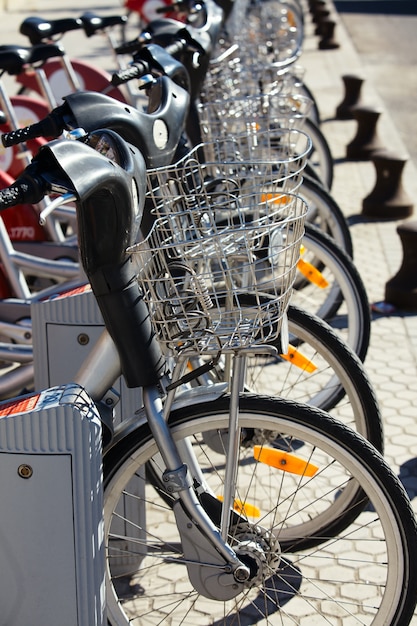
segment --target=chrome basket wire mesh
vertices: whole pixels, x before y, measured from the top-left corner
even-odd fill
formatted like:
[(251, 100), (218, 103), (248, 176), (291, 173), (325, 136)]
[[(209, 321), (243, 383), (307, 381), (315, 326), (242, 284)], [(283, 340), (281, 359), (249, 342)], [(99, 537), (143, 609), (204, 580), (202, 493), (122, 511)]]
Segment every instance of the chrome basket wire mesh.
[(275, 64), (262, 63), (259, 59), (263, 57), (253, 57), (250, 61), (246, 59), (237, 43), (220, 52), (219, 56), (211, 61), (202, 86), (200, 96), (203, 101), (209, 101), (226, 94), (229, 98), (258, 93), (277, 93), (285, 90), (288, 84), (286, 77), (287, 69)]
[(303, 27), (302, 22), (288, 4), (286, 5), (269, 0), (250, 4), (250, 8), (240, 26), (234, 33), (233, 41), (239, 44), (242, 60), (251, 62), (255, 55), (266, 63), (286, 67), (294, 63), (302, 52), (303, 36)]
[[(294, 94), (276, 93), (263, 94), (259, 94), (230, 98), (225, 97), (200, 103), (198, 108), (199, 112), (200, 128), (203, 141), (208, 141), (220, 136), (234, 135), (238, 133), (247, 132), (273, 131), (281, 128), (293, 128), (301, 130), (304, 120), (308, 116), (312, 103), (311, 99), (306, 96)], [(297, 135), (293, 135), (294, 142)]]
[[(142, 240), (129, 249), (136, 266), (137, 276), (150, 311), (155, 331), (165, 351), (171, 354), (186, 350), (192, 354), (205, 354), (263, 344), (279, 336), (282, 320), (290, 300), (304, 227), (306, 206), (303, 200), (287, 190), (288, 176), (280, 177), (269, 162), (254, 159), (250, 162), (235, 161), (200, 163), (196, 150), (175, 165), (148, 171), (148, 201), (152, 206), (153, 225)], [(210, 153), (214, 146), (205, 146)]]
[(226, 94), (230, 97), (262, 93), (293, 92), (295, 85), (291, 75), (301, 70), (296, 64), (301, 53), (303, 36), (302, 21), (296, 15), (296, 11), (288, 3), (284, 5), (269, 0), (251, 3), (248, 11), (246, 2), (235, 2), (232, 13), (227, 22), (227, 34), (219, 39), (211, 59), (200, 96), (206, 102)]
[(283, 67), (279, 64), (268, 63), (265, 58), (253, 56), (250, 60), (245, 57), (239, 44), (235, 44), (227, 48), (211, 61), (201, 88), (200, 97), (201, 102), (209, 102), (220, 99), (229, 99), (266, 94), (273, 95), (303, 95), (301, 84), (304, 73), (304, 69), (299, 64), (293, 64), (288, 67)]
[(303, 17), (296, 7), (288, 2), (284, 3), (273, 0), (257, 0), (250, 2), (235, 0), (232, 12), (227, 21), (227, 35), (220, 41), (220, 45), (237, 43), (241, 50), (241, 58), (244, 63), (252, 63), (255, 58), (261, 59), (265, 63), (274, 63), (283, 67), (290, 65), (299, 57), (302, 51), (303, 37)]
[[(308, 134), (299, 129), (291, 128), (264, 128), (260, 129), (257, 123), (236, 123), (235, 132), (228, 132), (218, 133), (214, 124), (211, 129), (210, 122), (201, 124), (201, 133), (206, 140), (191, 152), (189, 158), (194, 154), (199, 163), (206, 163), (205, 167), (215, 169), (220, 165), (225, 175), (228, 171), (236, 176), (242, 176), (245, 180), (250, 181), (249, 171), (253, 176), (255, 168), (264, 170), (265, 176), (280, 184), (283, 191), (295, 192), (301, 183), (303, 171), (312, 148), (311, 140)], [(228, 124), (228, 117), (223, 122)]]

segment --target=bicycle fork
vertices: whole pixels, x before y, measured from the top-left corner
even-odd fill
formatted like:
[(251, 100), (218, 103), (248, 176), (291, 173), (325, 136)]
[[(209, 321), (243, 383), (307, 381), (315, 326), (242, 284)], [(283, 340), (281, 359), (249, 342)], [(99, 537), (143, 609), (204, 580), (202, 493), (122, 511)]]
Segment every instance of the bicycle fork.
[[(167, 491), (175, 500), (173, 509), (181, 539), (186, 563), (190, 580), (196, 590), (202, 595), (212, 599), (224, 601), (231, 599), (243, 591), (244, 583), (250, 579), (250, 569), (239, 558), (227, 542), (227, 531), (231, 509), (227, 506), (228, 500), (225, 500), (222, 510), (222, 532), (219, 531), (201, 505), (197, 497), (186, 465), (183, 463), (165, 418), (162, 401), (157, 386), (143, 388), (143, 401), (150, 427), (166, 468), (162, 478)], [(236, 460), (238, 441), (238, 401), (232, 411), (231, 421), (234, 425), (234, 433), (229, 439), (229, 450), (232, 454), (227, 465), (227, 473), (233, 480), (236, 473)], [(229, 492), (226, 496), (226, 498), (231, 498)], [(233, 496), (232, 484), (230, 490)]]

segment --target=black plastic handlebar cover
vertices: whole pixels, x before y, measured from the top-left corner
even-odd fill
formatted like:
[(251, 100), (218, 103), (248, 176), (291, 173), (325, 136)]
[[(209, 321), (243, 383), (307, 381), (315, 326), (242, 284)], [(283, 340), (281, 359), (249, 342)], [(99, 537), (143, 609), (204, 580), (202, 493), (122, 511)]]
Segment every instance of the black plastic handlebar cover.
[(83, 128), (87, 133), (92, 132), (99, 127), (114, 130), (126, 141), (139, 148), (146, 159), (146, 163), (149, 168), (159, 167), (171, 163), (175, 156), (177, 148), (183, 134), (189, 106), (189, 95), (185, 89), (166, 76), (162, 76), (153, 82), (148, 89), (148, 110), (144, 111), (119, 102), (110, 96), (90, 91), (70, 94), (64, 98), (65, 103), (55, 109), (43, 120), (25, 128), (3, 134), (1, 138), (4, 146), (8, 147), (38, 137), (57, 137), (66, 129)]
[(123, 375), (129, 387), (140, 387), (155, 384), (165, 372), (165, 360), (162, 355), (152, 327), (148, 309), (136, 278), (136, 271), (131, 257), (125, 250), (137, 240), (144, 206), (146, 164), (139, 150), (133, 146), (126, 144), (113, 130), (101, 129), (93, 134), (107, 137), (117, 145), (117, 164), (84, 144), (72, 141), (56, 141), (49, 144), (49, 150), (64, 172), (79, 199), (77, 206), (78, 235), (81, 261), (94, 293), (108, 331), (112, 337), (119, 353)]
[(129, 67), (119, 71), (112, 76), (112, 84), (116, 86), (127, 82), (133, 79), (143, 77), (145, 74), (162, 75), (169, 77), (188, 92), (190, 92), (190, 81), (188, 73), (184, 65), (173, 56), (172, 51), (181, 51), (185, 45), (185, 40), (180, 40), (167, 49), (155, 44), (149, 44), (139, 49), (134, 56), (134, 61)]
[(78, 227), (78, 238), (81, 262), (96, 298), (106, 326), (114, 341), (120, 357), (122, 372), (129, 387), (139, 387), (156, 384), (165, 371), (165, 361), (153, 331), (148, 310), (139, 286), (132, 257), (125, 250), (138, 240), (145, 201), (146, 165), (140, 150), (126, 142), (116, 133), (107, 129), (99, 129), (81, 141), (67, 140), (55, 140), (42, 146), (33, 160), (11, 187), (0, 191), (0, 210), (22, 202), (38, 202), (47, 194), (54, 190), (66, 191), (75, 195)]
[[(141, 35), (164, 49), (184, 66), (190, 78), (190, 91), (192, 100), (199, 96), (202, 82), (206, 74), (214, 42), (217, 38), (217, 28), (211, 32), (209, 28), (195, 28), (191, 25), (183, 25), (175, 20), (164, 18), (154, 20), (148, 25)], [(221, 21), (217, 24), (220, 28)]]
[(189, 105), (189, 96), (186, 91), (166, 76), (162, 76), (152, 85), (148, 91), (149, 104), (147, 112), (117, 102), (112, 98), (99, 93), (91, 92), (74, 93), (65, 97), (65, 101), (72, 114), (74, 126), (82, 128), (89, 132), (93, 131), (99, 126), (114, 130), (130, 143), (138, 148), (145, 157), (146, 163), (149, 168), (159, 167), (171, 163), (175, 156), (177, 148), (183, 133)]

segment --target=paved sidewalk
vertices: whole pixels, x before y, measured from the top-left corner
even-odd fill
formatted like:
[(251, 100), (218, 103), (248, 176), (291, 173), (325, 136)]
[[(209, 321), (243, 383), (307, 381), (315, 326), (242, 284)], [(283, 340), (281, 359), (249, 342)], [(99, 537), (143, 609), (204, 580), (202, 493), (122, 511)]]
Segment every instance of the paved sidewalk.
[[(400, 221), (366, 221), (361, 217), (362, 201), (373, 188), (375, 180), (374, 165), (369, 162), (345, 162), (346, 147), (356, 132), (356, 122), (334, 120), (335, 110), (343, 96), (342, 75), (361, 71), (360, 60), (337, 13), (336, 37), (341, 47), (333, 50), (319, 50), (312, 23), (307, 15), (305, 46), (301, 62), (306, 71), (304, 78), (317, 98), (323, 121), (322, 128), (330, 144), (336, 163), (333, 193), (351, 223), (355, 261), (366, 285), (371, 303), (383, 300), (386, 282), (398, 271), (402, 260), (402, 248), (396, 229)], [(370, 348), (366, 361), (366, 366), (380, 402), (384, 422), (386, 441), (386, 457), (405, 485), (417, 514), (417, 314), (398, 311), (389, 316), (374, 315)], [(88, 9), (102, 13), (115, 13), (121, 10), (121, 2), (105, 0), (75, 0), (71, 3), (64, 0), (15, 0), (13, 12), (0, 14), (0, 43), (24, 43), (22, 36), (16, 35), (20, 23), (27, 15), (37, 13), (42, 16), (53, 18), (79, 14)], [(65, 39), (65, 46), (69, 53), (98, 63), (107, 69), (112, 68), (111, 59), (105, 53), (104, 43), (97, 39), (87, 40), (79, 35), (69, 34)], [(378, 123), (378, 132), (384, 143), (397, 152), (404, 153), (404, 147), (389, 116), (383, 112)], [(417, 203), (417, 173), (410, 161), (405, 168), (403, 178), (404, 188)], [(382, 106), (373, 85), (365, 79), (363, 97), (367, 104)], [(417, 612), (413, 624), (417, 626)]]
[[(340, 44), (340, 48), (333, 50), (318, 50), (318, 38), (313, 35), (313, 25), (307, 21), (305, 46), (301, 61), (306, 71), (305, 79), (318, 100), (323, 122), (322, 129), (330, 144), (335, 161), (335, 179), (332, 192), (350, 222), (354, 245), (354, 259), (365, 283), (371, 304), (383, 300), (386, 282), (397, 273), (402, 261), (402, 246), (395, 228), (404, 220), (378, 221), (366, 221), (361, 214), (363, 200), (373, 189), (375, 182), (375, 168), (372, 162), (345, 161), (346, 147), (355, 135), (357, 125), (355, 120), (343, 121), (334, 119), (336, 108), (343, 98), (344, 88), (341, 77), (346, 74), (362, 74), (360, 61), (341, 21), (337, 15), (336, 39)], [(375, 387), (383, 414), (386, 440), (386, 457), (401, 477), (417, 510), (417, 314), (396, 311), (392, 316), (374, 315), (370, 347), (366, 360), (366, 366)], [(401, 155), (407, 154), (390, 117), (383, 111), (378, 121), (378, 134), (384, 145)], [(412, 199), (416, 199), (415, 214), (408, 219), (417, 219), (417, 171), (409, 160), (405, 166), (402, 179), (405, 189)], [(374, 87), (365, 78), (362, 93), (364, 103), (371, 106), (383, 107)]]

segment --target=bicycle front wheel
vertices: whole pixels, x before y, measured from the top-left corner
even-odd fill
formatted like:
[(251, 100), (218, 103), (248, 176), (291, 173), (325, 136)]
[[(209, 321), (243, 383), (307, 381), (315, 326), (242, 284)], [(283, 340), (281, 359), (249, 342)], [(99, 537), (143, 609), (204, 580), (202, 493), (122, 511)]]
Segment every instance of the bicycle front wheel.
[(314, 226), (307, 223), (303, 240), (303, 249), (298, 269), (292, 301), (325, 320), (337, 330), (358, 355), (360, 359), (364, 360), (369, 346), (371, 322), (370, 308), (366, 289), (360, 275), (351, 258), (335, 243), (333, 239)]
[(327, 189), (311, 177), (304, 175), (303, 180), (298, 193), (308, 205), (309, 209), (307, 215), (307, 220), (315, 225), (327, 234), (333, 238), (336, 242), (348, 255), (353, 256), (353, 245), (352, 238), (348, 223), (340, 207)]
[(329, 145), (325, 136), (318, 125), (310, 118), (307, 117), (303, 123), (303, 129), (309, 136), (312, 142), (312, 152), (309, 158), (309, 162), (322, 184), (329, 190), (331, 189), (333, 181), (334, 167), (334, 160)]
[[(105, 455), (105, 538), (107, 553), (107, 600), (108, 618), (113, 625), (214, 625), (251, 624), (292, 626), (316, 623), (385, 626), (405, 626), (410, 623), (417, 598), (417, 565), (414, 553), (417, 537), (416, 524), (407, 498), (398, 480), (378, 453), (361, 437), (320, 411), (288, 401), (245, 395), (240, 408), (241, 438), (234, 503), (235, 509), (228, 532), (229, 542), (237, 552), (244, 555), (251, 567), (251, 580), (242, 594), (225, 602), (201, 597), (189, 582), (181, 543), (169, 497), (155, 475), (160, 474), (158, 451), (146, 423), (123, 439)], [(191, 473), (202, 504), (215, 522), (219, 517), (223, 492), (227, 445), (229, 398), (224, 397), (202, 405), (188, 406), (171, 414), (171, 429)], [(202, 568), (210, 567), (210, 558), (202, 558)], [(213, 567), (213, 577), (221, 573)]]

